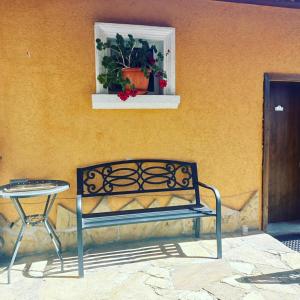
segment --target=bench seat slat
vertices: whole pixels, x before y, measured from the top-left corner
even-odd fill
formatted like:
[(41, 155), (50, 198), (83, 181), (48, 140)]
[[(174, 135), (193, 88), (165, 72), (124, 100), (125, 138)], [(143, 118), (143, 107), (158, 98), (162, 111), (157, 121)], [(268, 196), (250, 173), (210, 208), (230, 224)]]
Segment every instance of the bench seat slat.
[(88, 228), (103, 227), (130, 224), (142, 223), (158, 221), (171, 220), (182, 219), (186, 218), (207, 217), (216, 216), (215, 211), (205, 208), (207, 207), (196, 208), (186, 209), (182, 209), (161, 211), (134, 213), (129, 213), (125, 215), (117, 215), (109, 216), (93, 217), (83, 218), (82, 222), (83, 224), (83, 229)]

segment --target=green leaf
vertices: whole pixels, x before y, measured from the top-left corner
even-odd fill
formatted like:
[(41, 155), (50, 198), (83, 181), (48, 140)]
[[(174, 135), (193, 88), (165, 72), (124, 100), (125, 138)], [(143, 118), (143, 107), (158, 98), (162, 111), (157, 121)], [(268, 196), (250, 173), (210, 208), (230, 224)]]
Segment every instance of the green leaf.
[(159, 61), (163, 61), (164, 58), (162, 53), (160, 52), (158, 52), (157, 55), (157, 57)]
[(128, 34), (129, 39), (128, 44), (128, 45), (130, 49), (131, 50), (135, 43), (135, 40), (131, 34)]
[(159, 52), (158, 51), (155, 45), (152, 45), (150, 49), (155, 53)]
[(111, 47), (110, 48), (118, 52), (119, 52), (119, 48), (115, 45), (111, 45)]
[(124, 38), (122, 37), (123, 36), (117, 33), (116, 36), (116, 40), (117, 44), (123, 52), (124, 49)]

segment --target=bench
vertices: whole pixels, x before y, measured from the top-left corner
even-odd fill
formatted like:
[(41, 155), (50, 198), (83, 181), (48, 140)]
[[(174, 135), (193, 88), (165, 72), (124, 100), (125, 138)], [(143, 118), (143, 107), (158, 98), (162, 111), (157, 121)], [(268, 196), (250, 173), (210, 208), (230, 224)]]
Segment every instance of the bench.
[[(143, 160), (130, 160), (113, 162), (94, 165), (77, 169), (77, 238), (78, 254), (79, 276), (84, 277), (83, 252), (83, 230), (87, 230), (93, 228), (159, 221), (173, 220), (190, 218), (194, 219), (194, 229), (195, 237), (200, 238), (200, 217), (216, 217), (216, 223), (217, 253), (217, 258), (222, 258), (221, 225), (221, 202), (220, 195), (217, 189), (198, 181), (197, 164), (192, 162), (175, 161), (171, 160), (145, 159)], [(83, 200), (91, 197), (123, 195), (135, 195), (149, 193), (179, 193), (182, 191), (189, 191), (193, 193), (195, 198), (195, 202), (187, 205), (172, 206), (153, 208), (112, 212), (88, 213), (83, 213)], [(199, 186), (212, 191), (216, 200), (216, 210), (211, 209), (201, 203), (200, 199)]]

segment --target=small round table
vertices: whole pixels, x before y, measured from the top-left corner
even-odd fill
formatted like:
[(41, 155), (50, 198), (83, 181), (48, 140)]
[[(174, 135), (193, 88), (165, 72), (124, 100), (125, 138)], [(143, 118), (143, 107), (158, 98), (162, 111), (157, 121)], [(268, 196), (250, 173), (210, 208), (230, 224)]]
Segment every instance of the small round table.
[[(70, 187), (68, 182), (57, 180), (12, 180), (10, 184), (0, 186), (0, 198), (7, 198), (11, 199), (19, 215), (22, 222), (22, 226), (14, 247), (11, 260), (8, 269), (8, 283), (10, 283), (11, 276), (10, 275), (11, 269), (13, 265), (24, 234), (25, 229), (27, 225), (34, 226), (38, 224), (43, 224), (45, 227), (55, 247), (56, 252), (61, 262), (61, 268), (63, 272), (63, 261), (60, 241), (48, 219), (49, 214), (57, 194), (66, 190)], [(22, 207), (20, 199), (25, 198), (37, 197), (39, 196), (46, 196), (47, 198), (44, 209), (42, 214), (26, 215)]]

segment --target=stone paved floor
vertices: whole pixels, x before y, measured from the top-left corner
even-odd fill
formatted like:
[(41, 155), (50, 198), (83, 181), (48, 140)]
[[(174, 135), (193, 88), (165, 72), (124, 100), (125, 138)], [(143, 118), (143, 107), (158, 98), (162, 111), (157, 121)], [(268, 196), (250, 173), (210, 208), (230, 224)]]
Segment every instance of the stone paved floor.
[(214, 258), (216, 249), (215, 240), (197, 240), (188, 238), (172, 239), (159, 239), (141, 242), (120, 243), (86, 251), (85, 256), (86, 273), (84, 279), (78, 279), (77, 274), (76, 255), (72, 253), (64, 253), (65, 263), (65, 272), (61, 273), (58, 259), (53, 256), (29, 256), (19, 259), (13, 268), (11, 285), (6, 284), (6, 274), (3, 261), (0, 270), (0, 299), (6, 300), (15, 299), (29, 300), (42, 299), (48, 300), (57, 299), (94, 299), (120, 299), (147, 300), (153, 299), (208, 300), (217, 299), (232, 300), (236, 299), (253, 300), (269, 299), (276, 300), (300, 299), (300, 253), (294, 252), (267, 234), (257, 233), (240, 237), (228, 236), (223, 238), (223, 251), (224, 257), (221, 261)]

